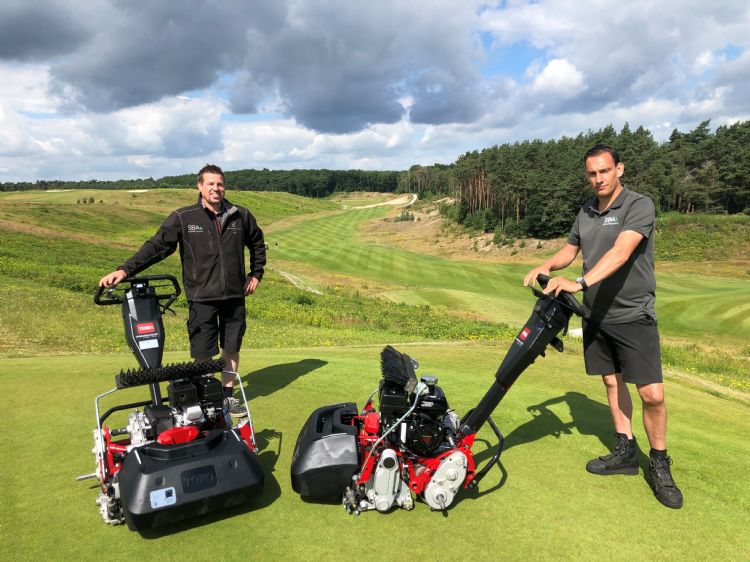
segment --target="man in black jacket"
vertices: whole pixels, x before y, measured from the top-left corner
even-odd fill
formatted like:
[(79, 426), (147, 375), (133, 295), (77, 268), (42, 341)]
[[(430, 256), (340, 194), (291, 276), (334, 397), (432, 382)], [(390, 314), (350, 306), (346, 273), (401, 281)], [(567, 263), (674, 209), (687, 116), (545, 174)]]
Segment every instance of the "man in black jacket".
[[(246, 326), (244, 297), (254, 293), (263, 275), (266, 258), (263, 234), (252, 214), (245, 208), (233, 205), (225, 199), (224, 174), (218, 166), (206, 165), (199, 171), (197, 183), (199, 194), (198, 202), (194, 205), (176, 210), (170, 214), (153, 237), (144, 243), (137, 252), (114, 271), (101, 278), (99, 285), (105, 287), (115, 285), (129, 276), (133, 276), (172, 254), (179, 246), (185, 292), (189, 305), (189, 319), (187, 323), (192, 357), (199, 361), (209, 360), (219, 352), (219, 344), (227, 369), (221, 374), (230, 413), (240, 417), (245, 411), (232, 396), (232, 385), (239, 361), (239, 353)], [(251, 272), (245, 275), (244, 247), (249, 248)]]

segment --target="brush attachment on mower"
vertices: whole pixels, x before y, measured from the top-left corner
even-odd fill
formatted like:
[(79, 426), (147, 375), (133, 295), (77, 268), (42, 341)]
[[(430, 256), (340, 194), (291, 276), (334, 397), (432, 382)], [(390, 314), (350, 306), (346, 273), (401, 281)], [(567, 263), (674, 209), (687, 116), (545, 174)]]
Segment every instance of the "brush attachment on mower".
[(415, 367), (419, 365), (407, 355), (398, 351), (388, 344), (381, 352), (381, 370), (383, 379), (402, 388), (408, 393), (411, 393), (417, 385), (417, 380), (415, 372)]
[(137, 386), (181, 379), (195, 378), (219, 372), (224, 369), (226, 363), (223, 359), (200, 362), (193, 362), (170, 364), (165, 366), (152, 368), (121, 370), (119, 374), (114, 377), (118, 389), (122, 389)]

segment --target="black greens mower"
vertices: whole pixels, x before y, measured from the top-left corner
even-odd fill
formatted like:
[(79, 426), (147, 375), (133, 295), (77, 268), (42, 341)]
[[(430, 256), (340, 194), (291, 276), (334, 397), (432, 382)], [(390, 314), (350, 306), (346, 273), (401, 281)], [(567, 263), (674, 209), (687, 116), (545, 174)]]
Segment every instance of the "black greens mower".
[[(224, 369), (224, 360), (161, 366), (164, 343), (163, 314), (180, 294), (179, 284), (171, 274), (129, 278), (111, 289), (99, 288), (94, 298), (96, 305), (121, 305), (127, 341), (141, 368), (122, 371), (115, 377), (115, 387), (95, 398), (96, 426), (94, 437), (95, 473), (80, 478), (96, 477), (101, 483), (101, 492), (96, 501), (104, 521), (110, 524), (126, 523), (131, 530), (143, 531), (193, 516), (212, 512), (250, 501), (262, 493), (264, 475), (256, 455), (257, 450), (250, 413), (234, 428), (224, 409), (223, 385), (212, 374)], [(121, 404), (100, 413), (100, 399), (125, 388), (148, 386), (150, 399)], [(112, 413), (130, 409), (125, 428), (110, 428), (105, 423)], [(162, 397), (158, 383), (168, 381), (167, 398)], [(240, 375), (236, 375), (246, 408), (248, 407)]]
[[(571, 294), (561, 292), (558, 299), (532, 288), (537, 300), (530, 318), (518, 334), (497, 372), (493, 384), (476, 407), (461, 418), (451, 409), (436, 377), (424, 375), (418, 383), (415, 373), (418, 363), (388, 345), (381, 353), (382, 379), (361, 410), (353, 403), (343, 403), (322, 407), (312, 413), (299, 434), (291, 465), (292, 488), (307, 500), (329, 501), (343, 498), (344, 507), (350, 514), (370, 510), (386, 512), (396, 506), (409, 510), (414, 508), (414, 493), (433, 510), (444, 510), (449, 507), (460, 489), (475, 487), (499, 459), (505, 439), (490, 416), (519, 376), (549, 345), (561, 353), (564, 344), (556, 335), (567, 332), (569, 320), (574, 313), (583, 316), (583, 308)], [(471, 450), (478, 432), (485, 422), (489, 423), (499, 441), (490, 460), (479, 470)], [(538, 280), (544, 288), (549, 278), (540, 274)], [(378, 394), (379, 410), (373, 404), (374, 394)]]

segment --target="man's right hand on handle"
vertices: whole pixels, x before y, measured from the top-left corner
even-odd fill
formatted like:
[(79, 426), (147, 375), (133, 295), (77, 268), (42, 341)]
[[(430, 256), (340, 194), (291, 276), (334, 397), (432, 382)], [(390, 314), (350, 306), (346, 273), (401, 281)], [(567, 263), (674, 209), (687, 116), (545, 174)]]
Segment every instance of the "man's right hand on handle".
[(544, 266), (540, 266), (531, 270), (526, 276), (524, 280), (524, 286), (534, 286), (536, 282), (538, 274), (542, 274), (548, 276), (550, 275), (550, 269)]
[(100, 279), (99, 284), (100, 287), (108, 287), (119, 284), (122, 281), (127, 277), (127, 273), (120, 269), (118, 269), (106, 275)]

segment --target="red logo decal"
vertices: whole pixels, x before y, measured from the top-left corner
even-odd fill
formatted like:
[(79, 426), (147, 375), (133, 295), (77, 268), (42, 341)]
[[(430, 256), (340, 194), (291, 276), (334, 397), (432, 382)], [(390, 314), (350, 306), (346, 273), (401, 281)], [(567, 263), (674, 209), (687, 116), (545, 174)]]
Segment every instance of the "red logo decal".
[(526, 327), (524, 327), (524, 328), (519, 335), (519, 339), (522, 341), (526, 341), (525, 340), (530, 333), (531, 332), (530, 328)]
[(156, 330), (155, 326), (153, 322), (148, 322), (146, 323), (137, 324), (136, 329), (138, 334), (147, 334), (154, 333)]

